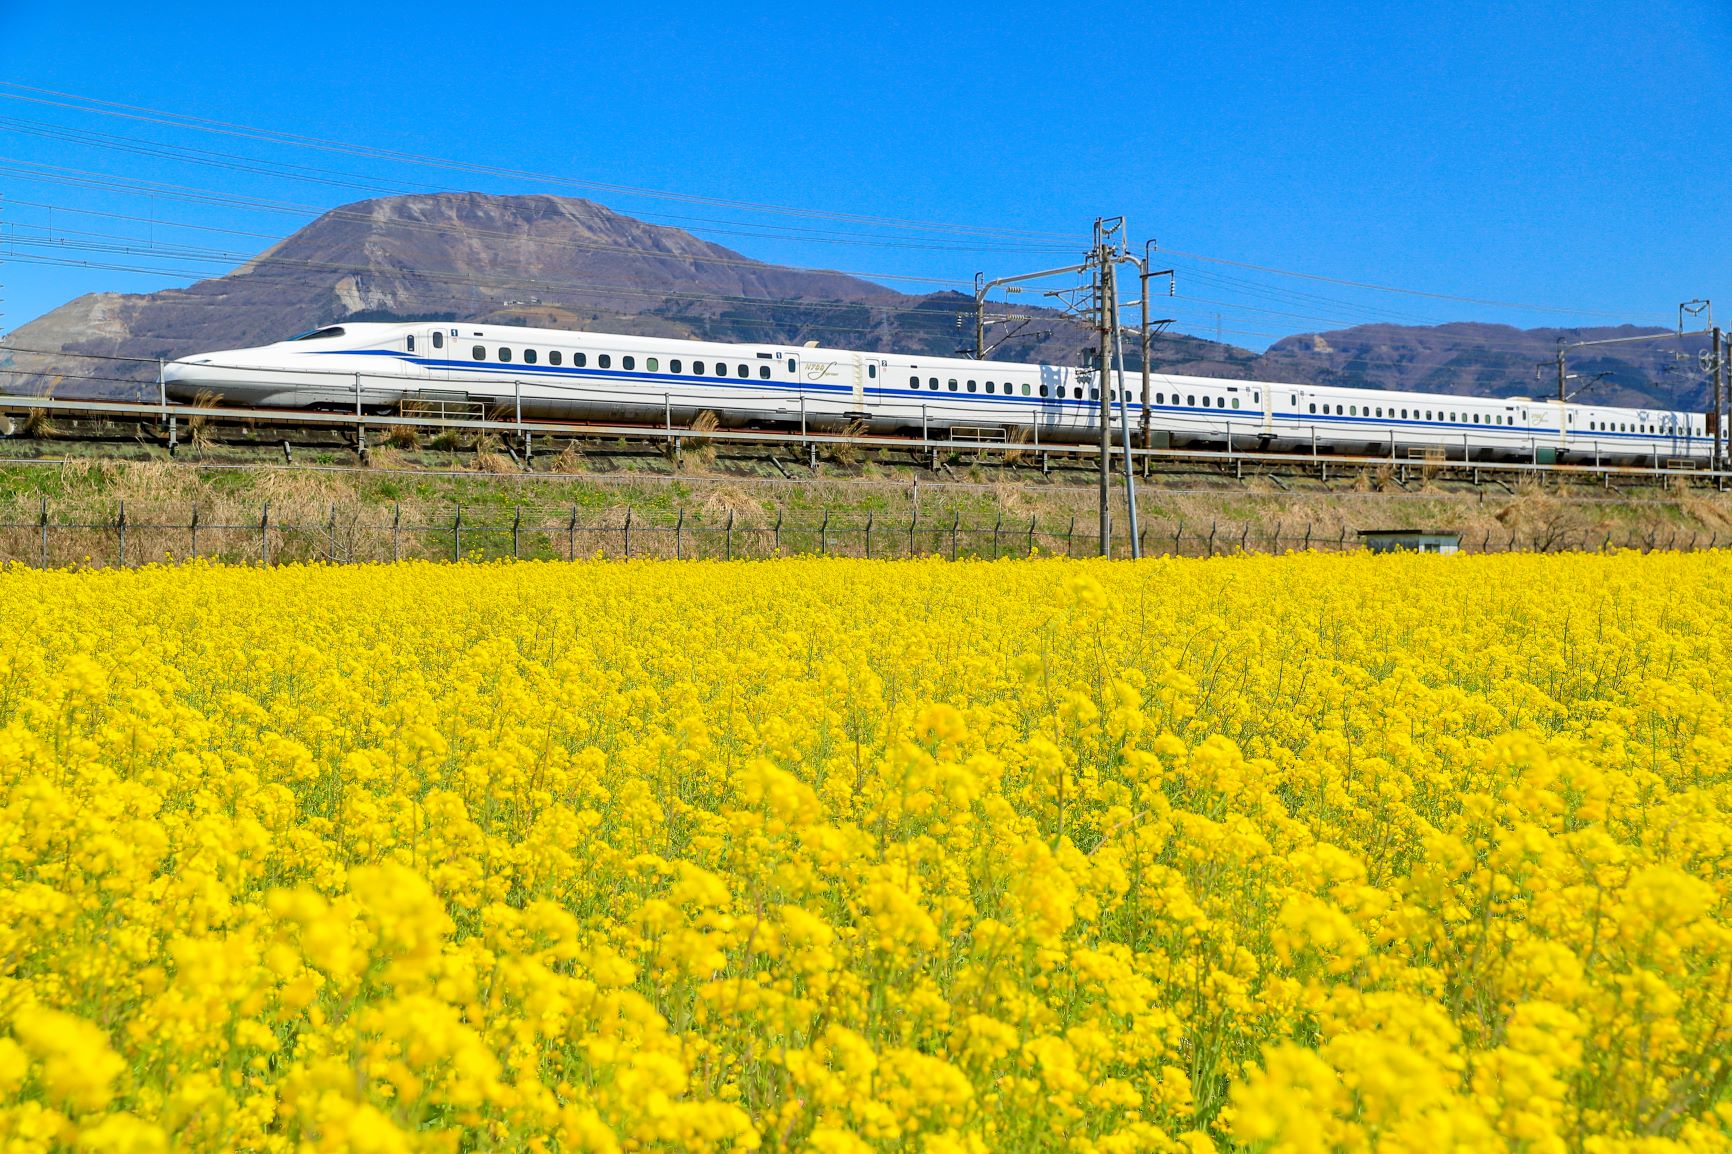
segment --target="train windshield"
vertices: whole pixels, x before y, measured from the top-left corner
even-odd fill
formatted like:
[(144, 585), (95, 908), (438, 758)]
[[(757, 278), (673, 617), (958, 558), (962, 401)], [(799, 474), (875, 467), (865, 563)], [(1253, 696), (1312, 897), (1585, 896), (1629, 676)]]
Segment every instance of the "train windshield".
[(302, 341), (340, 337), (345, 334), (345, 330), (339, 326), (334, 326), (310, 330), (289, 338), (289, 341)]

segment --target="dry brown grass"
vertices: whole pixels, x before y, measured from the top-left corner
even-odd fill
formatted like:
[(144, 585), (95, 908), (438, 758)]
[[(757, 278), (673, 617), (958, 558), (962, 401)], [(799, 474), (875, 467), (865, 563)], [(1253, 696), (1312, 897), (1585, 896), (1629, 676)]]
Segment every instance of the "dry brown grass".
[(34, 408), (27, 411), (23, 419), (22, 427), (25, 435), (34, 438), (50, 438), (56, 435), (57, 431), (47, 410)]
[(576, 474), (586, 471), (587, 459), (576, 439), (572, 438), (567, 442), (545, 467), (547, 471), (557, 474)]
[[(862, 454), (861, 446), (845, 442), (836, 442), (826, 445), (825, 454), (833, 463), (843, 467), (852, 467), (860, 461)], [(868, 422), (857, 418), (843, 424), (823, 431), (836, 435), (847, 437), (860, 437), (865, 435), (869, 427)]]
[[(685, 466), (690, 469), (707, 470), (715, 466), (717, 455), (717, 443), (708, 436), (699, 436), (684, 451)], [(707, 410), (699, 413), (690, 426), (691, 431), (698, 434), (714, 433), (720, 426), (719, 416), (714, 412)]]
[(732, 512), (737, 528), (758, 528), (767, 523), (766, 503), (761, 499), (753, 497), (749, 491), (740, 485), (721, 484), (711, 488), (704, 494), (701, 506), (704, 522), (722, 524), (726, 522), (728, 515)]
[(393, 425), (386, 434), (385, 443), (393, 448), (403, 450), (412, 451), (420, 447), (420, 430), (414, 426), (408, 425)]

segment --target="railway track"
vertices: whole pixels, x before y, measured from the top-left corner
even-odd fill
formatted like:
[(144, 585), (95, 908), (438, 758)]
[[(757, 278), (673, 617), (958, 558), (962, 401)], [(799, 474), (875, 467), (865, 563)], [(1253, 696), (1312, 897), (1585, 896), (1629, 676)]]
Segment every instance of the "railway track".
[[(1035, 443), (967, 437), (904, 437), (830, 429), (705, 428), (680, 425), (479, 418), (189, 405), (180, 403), (66, 399), (0, 395), (0, 445), (6, 441), (142, 443), (159, 446), (171, 456), (188, 443), (282, 449), (291, 461), (293, 447), (348, 448), (364, 459), (371, 449), (401, 430), (475, 438), (492, 437), (524, 467), (532, 470), (536, 456), (561, 443), (621, 442), (642, 452), (679, 454), (699, 445), (761, 451), (790, 450), (814, 470), (820, 455), (840, 450), (901, 457), (939, 472), (955, 457), (991, 460), (1043, 473), (1098, 471), (1098, 446), (1087, 443)], [(1732, 471), (1702, 469), (1692, 462), (1658, 459), (1650, 464), (1523, 461), (1231, 449), (1132, 447), (1128, 450), (1135, 470), (1148, 479), (1163, 473), (1206, 472), (1239, 480), (1262, 478), (1279, 486), (1285, 478), (1341, 479), (1374, 472), (1404, 486), (1418, 477), (1505, 487), (1527, 478), (1582, 484), (1699, 486), (1724, 491), (1732, 480)], [(770, 456), (778, 468), (792, 477), (778, 456)]]

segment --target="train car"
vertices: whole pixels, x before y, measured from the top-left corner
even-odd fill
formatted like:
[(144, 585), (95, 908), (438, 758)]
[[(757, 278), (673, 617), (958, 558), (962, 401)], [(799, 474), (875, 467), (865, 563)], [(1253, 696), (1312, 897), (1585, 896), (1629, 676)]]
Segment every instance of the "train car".
[[(1139, 426), (1144, 399), (1140, 372), (1106, 374), (1059, 366), (771, 344), (744, 344), (445, 322), (331, 324), (267, 346), (200, 354), (165, 366), (164, 386), (175, 399), (192, 400), (203, 394), (244, 405), (382, 412), (412, 401), (468, 402), (528, 419), (578, 419), (680, 426), (709, 411), (726, 425), (821, 428), (851, 425), (877, 432), (988, 440), (1079, 441), (1098, 437), (1103, 384), (1114, 412)], [(1604, 463), (1707, 461), (1713, 447), (1703, 414), (1624, 409), (1517, 397), (1488, 398), (1153, 374), (1148, 390), (1151, 441), (1178, 447), (1261, 449), (1390, 457)]]

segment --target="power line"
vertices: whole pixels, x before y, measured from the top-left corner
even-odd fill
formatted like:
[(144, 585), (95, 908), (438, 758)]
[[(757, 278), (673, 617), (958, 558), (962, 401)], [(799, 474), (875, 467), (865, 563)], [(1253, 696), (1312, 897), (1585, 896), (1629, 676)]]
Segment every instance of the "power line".
[(0, 80), (2, 98), (97, 115), (343, 155), (612, 194), (720, 207), (740, 211), (940, 233), (1063, 242), (1070, 240), (1065, 234), (1028, 230), (957, 225), (952, 223), (803, 208), (600, 182), (388, 149), (216, 120)]
[(1225, 265), (1272, 274), (1368, 290), (1488, 307), (1566, 315), (1612, 317), (1627, 319), (1626, 315), (1570, 308), (1477, 298), (1366, 282), (1279, 268), (1178, 250), (1162, 248), (1165, 256)]
[[(321, 210), (314, 206), (223, 194), (192, 186), (114, 177), (91, 171), (0, 156), (0, 170), (22, 179), (200, 204), (206, 204), (306, 217), (380, 225), (443, 235), (457, 234), (475, 238), (524, 241), (522, 233), (474, 228), (460, 224), (410, 220), (402, 217), (380, 219), (372, 214), (342, 209)], [(612, 253), (749, 269), (772, 274), (785, 274), (789, 269), (746, 257), (693, 237), (700, 244), (709, 245), (716, 253), (682, 252), (659, 248), (568, 240), (548, 240), (537, 244), (581, 251)], [(896, 281), (952, 286), (971, 283), (957, 278), (937, 278), (885, 272), (865, 272), (831, 269), (802, 269), (808, 275), (830, 275), (870, 281)]]

